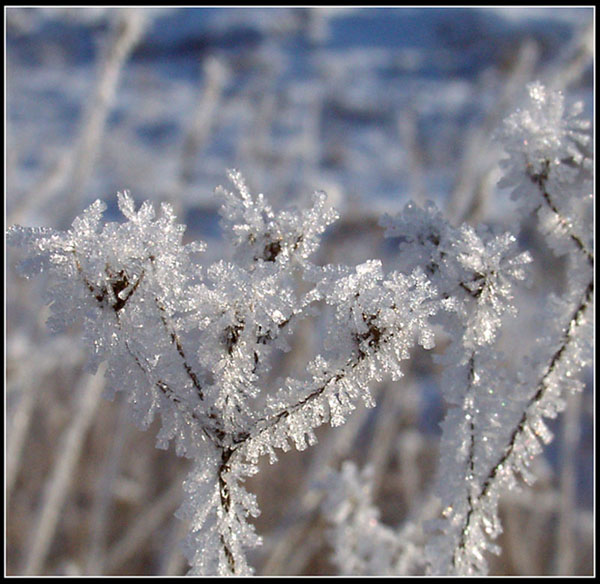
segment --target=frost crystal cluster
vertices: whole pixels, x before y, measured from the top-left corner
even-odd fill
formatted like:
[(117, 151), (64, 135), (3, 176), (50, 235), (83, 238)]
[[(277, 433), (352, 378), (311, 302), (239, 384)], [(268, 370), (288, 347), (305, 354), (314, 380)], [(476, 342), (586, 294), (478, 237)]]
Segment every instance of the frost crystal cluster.
[[(303, 448), (315, 442), (314, 428), (326, 422), (341, 424), (360, 398), (370, 404), (369, 383), (387, 374), (400, 378), (400, 361), (408, 358), (416, 337), (423, 346), (432, 347), (433, 335), (427, 319), (439, 309), (434, 289), (421, 270), (384, 277), (380, 261), (371, 261), (357, 267), (315, 266), (309, 259), (324, 229), (337, 217), (325, 204), (325, 195), (316, 193), (311, 209), (286, 211), (276, 215), (261, 195), (252, 197), (238, 172), (229, 173), (237, 192), (221, 190), (223, 226), (237, 248), (233, 262), (220, 261), (204, 269), (196, 260), (205, 248), (200, 244), (182, 245), (183, 227), (177, 224), (169, 206), (164, 204), (157, 218), (152, 206), (145, 202), (137, 211), (129, 194), (119, 194), (119, 207), (126, 220), (122, 223), (102, 223), (103, 204), (97, 200), (66, 232), (12, 227), (8, 242), (28, 246), (31, 256), (20, 266), (25, 276), (45, 269), (53, 275), (48, 297), (52, 308), (51, 327), (58, 328), (83, 319), (93, 367), (108, 360), (108, 383), (113, 390), (126, 391), (140, 426), (147, 427), (158, 412), (162, 422), (157, 445), (164, 448), (173, 439), (178, 454), (192, 458), (195, 464), (184, 486), (186, 499), (179, 513), (192, 523), (187, 547), (193, 574), (250, 574), (244, 550), (261, 542), (247, 518), (259, 514), (254, 496), (243, 488), (245, 478), (256, 473), (258, 457), (266, 453), (274, 462), (276, 449)], [(307, 365), (305, 379), (284, 379), (278, 388), (267, 387), (272, 352), (289, 350), (287, 337), (319, 301), (331, 306), (332, 316), (324, 352)], [(300, 294), (297, 279), (303, 280), (305, 290)]]
[[(529, 104), (506, 119), (499, 134), (509, 158), (503, 161), (504, 175), (499, 185), (510, 188), (513, 197), (520, 202), (521, 223), (536, 215), (540, 232), (556, 255), (567, 257), (566, 289), (561, 298), (551, 293), (544, 308), (546, 326), (541, 330), (532, 352), (507, 365), (507, 358), (500, 349), (501, 332), (508, 319), (518, 316), (514, 293), (527, 281), (532, 255), (518, 248), (516, 235), (496, 232), (484, 225), (452, 227), (432, 202), (422, 208), (410, 202), (398, 216), (381, 218), (388, 237), (399, 238), (399, 262), (403, 271), (421, 266), (437, 291), (439, 300), (453, 310), (439, 313), (438, 318), (451, 342), (438, 360), (442, 366), (443, 394), (448, 408), (444, 421), (436, 483), (433, 492), (441, 503), (440, 518), (423, 522), (426, 538), (411, 520), (390, 535), (390, 528), (380, 523), (367, 494), (357, 498), (355, 492), (366, 487), (353, 469), (345, 466), (329, 491), (340, 495), (342, 489), (353, 491), (344, 504), (338, 502), (328, 514), (334, 526), (335, 558), (355, 567), (355, 573), (423, 573), (419, 563), (405, 559), (424, 554), (427, 573), (438, 575), (475, 575), (489, 572), (485, 552), (500, 552), (494, 541), (502, 531), (497, 504), (502, 493), (534, 481), (531, 462), (553, 438), (543, 418), (554, 418), (565, 406), (566, 394), (582, 390), (581, 370), (592, 363), (593, 294), (594, 290), (592, 148), (588, 122), (580, 119), (581, 104), (567, 114), (563, 95), (535, 83), (528, 86)], [(399, 560), (406, 571), (397, 570)]]
[[(577, 111), (566, 116), (563, 97), (536, 84), (529, 87), (530, 105), (507, 119), (502, 133), (507, 154), (503, 184), (513, 189), (523, 214), (536, 212), (541, 230), (555, 253), (567, 256), (569, 290), (548, 300), (548, 325), (535, 350), (518, 366), (507, 368), (497, 345), (506, 321), (516, 316), (515, 291), (524, 284), (533, 256), (519, 248), (516, 235), (482, 226), (452, 226), (430, 202), (423, 209), (410, 202), (398, 216), (381, 219), (387, 236), (400, 238), (398, 271), (387, 273), (378, 259), (355, 266), (315, 264), (311, 260), (323, 232), (337, 217), (322, 193), (315, 193), (310, 209), (275, 212), (262, 195), (252, 196), (238, 171), (228, 173), (235, 190), (219, 189), (223, 230), (236, 249), (232, 259), (202, 264), (203, 243), (183, 244), (184, 227), (177, 224), (170, 205), (162, 205), (159, 215), (147, 201), (138, 210), (128, 193), (118, 195), (124, 222), (103, 222), (104, 204), (97, 200), (65, 231), (11, 227), (8, 242), (29, 249), (21, 268), (24, 275), (49, 272), (50, 327), (57, 330), (82, 321), (92, 370), (106, 360), (109, 388), (126, 393), (138, 424), (146, 428), (158, 413), (162, 424), (157, 440), (158, 448), (174, 442), (177, 453), (193, 461), (179, 515), (191, 524), (186, 547), (192, 575), (252, 574), (245, 552), (261, 543), (250, 520), (260, 514), (256, 499), (244, 486), (264, 454), (275, 463), (278, 450), (303, 449), (316, 442), (314, 429), (323, 424), (342, 425), (360, 400), (372, 406), (369, 384), (384, 378), (401, 379), (401, 362), (409, 358), (415, 343), (431, 350), (439, 326), (451, 340), (439, 360), (444, 370), (446, 406), (436, 491), (443, 508), (440, 518), (426, 525), (427, 543), (414, 523), (396, 531), (381, 524), (366, 484), (368, 477), (345, 464), (341, 476), (330, 475), (327, 516), (334, 525), (332, 538), (339, 569), (353, 573), (399, 573), (423, 564), (431, 574), (476, 574), (488, 571), (484, 552), (496, 550), (493, 541), (501, 531), (497, 510), (501, 492), (516, 485), (517, 474), (530, 481), (529, 462), (552, 437), (542, 418), (553, 417), (564, 407), (564, 392), (582, 389), (577, 373), (590, 361), (593, 284), (593, 254), (590, 139)], [(305, 365), (303, 377), (272, 381), (272, 364), (276, 355), (290, 350), (290, 337), (302, 320), (320, 310), (328, 320), (321, 352)]]

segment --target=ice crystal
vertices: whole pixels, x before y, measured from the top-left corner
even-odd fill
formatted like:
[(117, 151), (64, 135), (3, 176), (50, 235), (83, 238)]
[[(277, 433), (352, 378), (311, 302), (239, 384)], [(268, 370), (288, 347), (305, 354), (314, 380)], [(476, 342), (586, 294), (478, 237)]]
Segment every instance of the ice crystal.
[[(205, 268), (196, 262), (203, 243), (182, 245), (183, 226), (176, 224), (171, 208), (164, 204), (158, 217), (152, 205), (144, 202), (137, 211), (129, 194), (119, 194), (118, 203), (125, 220), (120, 223), (101, 221), (105, 205), (97, 200), (65, 232), (14, 227), (9, 232), (9, 243), (29, 247), (29, 257), (22, 266), (26, 275), (46, 269), (52, 276), (50, 324), (56, 328), (82, 319), (93, 365), (108, 360), (107, 384), (114, 391), (126, 391), (137, 421), (146, 428), (158, 413), (162, 420), (156, 445), (163, 448), (173, 440), (178, 454), (193, 458), (193, 468), (185, 486), (186, 499), (179, 513), (192, 525), (186, 546), (192, 574), (251, 574), (245, 551), (261, 542), (249, 520), (260, 513), (254, 496), (243, 487), (244, 480), (256, 472), (257, 458), (266, 454), (274, 463), (277, 449), (303, 449), (317, 442), (314, 429), (323, 423), (342, 424), (361, 398), (368, 406), (373, 404), (368, 387), (373, 380), (401, 377), (400, 362), (408, 358), (415, 341), (432, 348), (434, 336), (429, 320), (440, 308), (435, 289), (421, 270), (384, 275), (381, 262), (372, 260), (353, 268), (345, 266), (315, 266), (310, 259), (324, 231), (337, 215), (325, 205), (325, 195), (316, 193), (308, 210), (289, 209), (276, 213), (262, 195), (252, 196), (239, 172), (230, 171), (235, 193), (221, 188), (223, 228), (236, 250), (232, 261), (220, 260)], [(305, 378), (284, 380), (279, 388), (268, 388), (273, 353), (290, 349), (286, 338), (319, 300), (332, 308), (325, 351), (307, 364)]]
[(581, 390), (581, 382), (571, 379), (585, 365), (591, 336), (584, 327), (591, 317), (593, 288), (593, 256), (588, 239), (582, 236), (585, 224), (577, 213), (578, 203), (586, 196), (585, 157), (575, 145), (586, 144), (585, 123), (565, 114), (562, 94), (548, 91), (539, 84), (529, 86), (530, 107), (509, 117), (505, 124), (505, 146), (510, 156), (503, 185), (516, 185), (514, 195), (530, 197), (521, 210), (537, 210), (542, 232), (557, 253), (568, 254), (570, 265), (568, 291), (550, 316), (545, 337), (540, 337), (534, 356), (524, 361), (521, 369), (512, 374), (502, 365), (502, 354), (490, 351), (492, 342), (502, 324), (502, 313), (515, 313), (511, 300), (511, 288), (524, 277), (523, 265), (532, 260), (527, 254), (516, 254), (513, 237), (508, 234), (489, 239), (483, 247), (471, 228), (462, 228), (463, 236), (457, 240), (457, 257), (463, 266), (474, 273), (488, 276), (460, 284), (478, 301), (460, 312), (468, 316), (462, 337), (456, 336), (445, 363), (457, 363), (447, 397), (450, 408), (444, 423), (437, 491), (445, 511), (442, 519), (431, 525), (433, 534), (426, 548), (431, 573), (473, 575), (487, 572), (486, 552), (497, 552), (499, 548), (491, 542), (502, 532), (498, 516), (498, 498), (504, 489), (517, 487), (517, 475), (528, 484), (535, 480), (529, 464), (553, 437), (542, 418), (553, 417), (564, 408), (564, 392)]
[(582, 118), (583, 104), (577, 103), (568, 111), (561, 92), (549, 90), (537, 82), (528, 86), (529, 101), (524, 107), (507, 118), (500, 134), (508, 157), (503, 163), (505, 173), (499, 185), (512, 189), (512, 197), (521, 201), (526, 211), (533, 210), (538, 211), (542, 231), (557, 252), (563, 254), (569, 252), (574, 243), (590, 258), (593, 249), (592, 202), (592, 174), (593, 161), (591, 127), (589, 121)]

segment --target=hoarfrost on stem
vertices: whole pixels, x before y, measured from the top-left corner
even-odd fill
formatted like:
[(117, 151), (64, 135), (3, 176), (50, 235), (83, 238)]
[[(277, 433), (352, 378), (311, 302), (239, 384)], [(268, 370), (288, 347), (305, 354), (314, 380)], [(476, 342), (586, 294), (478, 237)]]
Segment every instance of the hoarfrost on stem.
[(556, 416), (564, 407), (565, 392), (582, 390), (583, 385), (577, 374), (590, 363), (593, 292), (593, 237), (591, 205), (591, 157), (589, 123), (580, 119), (581, 105), (566, 113), (563, 95), (535, 83), (528, 86), (529, 104), (506, 119), (501, 135), (509, 157), (504, 162), (505, 175), (499, 184), (512, 189), (513, 196), (521, 201), (522, 222), (531, 211), (538, 215), (540, 230), (556, 254), (567, 256), (567, 289), (562, 299), (549, 295), (547, 327), (539, 337), (533, 353), (508, 367), (497, 345), (506, 314), (515, 317), (514, 290), (526, 276), (525, 266), (533, 259), (528, 252), (518, 253), (515, 237), (509, 233), (494, 235), (483, 226), (452, 228), (431, 203), (422, 211), (410, 203), (398, 219), (384, 218), (389, 235), (407, 234), (400, 246), (401, 257), (426, 265), (441, 293), (455, 299), (457, 310), (443, 323), (452, 340), (440, 361), (445, 366), (448, 382), (443, 389), (449, 409), (444, 420), (436, 492), (441, 501), (442, 517), (430, 524), (431, 535), (425, 549), (431, 574), (487, 574), (486, 551), (499, 552), (493, 540), (503, 531), (498, 516), (498, 499), (504, 490), (517, 487), (518, 475), (529, 484), (534, 478), (530, 468), (531, 461), (553, 437), (542, 418)]
[[(348, 464), (328, 480), (334, 494), (328, 509), (337, 561), (352, 571), (392, 573), (427, 563), (430, 574), (486, 574), (485, 551), (498, 551), (493, 541), (501, 531), (497, 502), (504, 489), (516, 487), (518, 475), (531, 482), (530, 461), (552, 437), (543, 420), (563, 410), (565, 392), (582, 390), (579, 372), (591, 362), (593, 267), (591, 140), (579, 109), (566, 114), (563, 96), (536, 83), (529, 87), (529, 105), (508, 118), (501, 133), (508, 155), (503, 182), (521, 202), (522, 221), (532, 212), (538, 215), (540, 230), (556, 254), (567, 256), (568, 286), (562, 297), (549, 296), (547, 325), (532, 353), (509, 367), (497, 346), (508, 318), (518, 317), (514, 297), (526, 280), (532, 256), (518, 247), (518, 235), (484, 226), (452, 226), (432, 202), (422, 208), (410, 202), (398, 216), (381, 218), (387, 236), (399, 238), (399, 270), (387, 273), (377, 258), (355, 266), (315, 264), (311, 259), (326, 228), (338, 218), (321, 192), (314, 195), (311, 208), (275, 211), (263, 195), (253, 196), (238, 171), (229, 171), (233, 192), (220, 187), (222, 228), (234, 247), (233, 258), (202, 266), (203, 242), (183, 244), (184, 226), (177, 224), (171, 206), (163, 204), (158, 215), (150, 202), (137, 207), (127, 192), (117, 196), (124, 222), (103, 222), (104, 203), (96, 201), (65, 231), (15, 226), (8, 230), (8, 243), (28, 249), (20, 268), (26, 277), (46, 270), (51, 277), (47, 297), (52, 309), (49, 324), (54, 331), (82, 321), (92, 370), (106, 360), (108, 389), (125, 392), (138, 424), (146, 428), (158, 413), (162, 422), (156, 445), (164, 449), (173, 440), (177, 454), (193, 459), (178, 515), (191, 525), (185, 546), (193, 575), (251, 575), (246, 552), (262, 542), (249, 519), (259, 516), (257, 499), (243, 484), (258, 471), (258, 459), (266, 454), (275, 463), (278, 450), (303, 449), (316, 442), (315, 428), (325, 423), (342, 425), (359, 401), (374, 405), (368, 388), (373, 381), (402, 378), (402, 364), (416, 344), (431, 350), (440, 325), (450, 341), (439, 360), (444, 372), (443, 394), (449, 409), (444, 420), (435, 493), (442, 503), (442, 515), (430, 524), (427, 544), (415, 524), (396, 531), (381, 525), (363, 476)], [(302, 377), (271, 381), (273, 359), (290, 348), (289, 338), (302, 320), (319, 309), (328, 320), (322, 351), (306, 362)]]
[[(52, 310), (51, 325), (56, 328), (81, 320), (91, 356), (90, 367), (108, 360), (108, 383), (113, 391), (126, 391), (139, 425), (147, 427), (159, 412), (162, 423), (157, 446), (164, 447), (173, 439), (178, 454), (194, 459), (193, 468), (184, 488), (187, 497), (178, 515), (190, 520), (191, 532), (186, 543), (193, 574), (251, 574), (244, 551), (261, 543), (248, 519), (259, 514), (256, 498), (243, 487), (244, 480), (257, 472), (256, 462), (263, 453), (276, 460), (275, 449), (303, 448), (317, 441), (313, 429), (326, 422), (341, 425), (360, 398), (371, 406), (368, 384), (386, 374), (400, 378), (400, 363), (416, 340), (427, 348), (434, 345), (429, 319), (440, 308), (433, 287), (419, 268), (408, 274), (392, 273), (385, 278), (380, 261), (370, 261), (355, 268), (343, 266), (317, 266), (309, 261), (324, 230), (337, 216), (325, 203), (325, 195), (316, 193), (311, 209), (274, 212), (262, 195), (252, 196), (238, 171), (229, 172), (236, 191), (218, 190), (224, 201), (221, 211), (223, 228), (235, 246), (233, 261), (219, 261), (205, 268), (194, 259), (205, 248), (202, 243), (182, 245), (183, 226), (176, 224), (171, 208), (164, 204), (158, 217), (149, 202), (137, 209), (128, 193), (119, 194), (119, 207), (126, 221), (102, 223), (103, 203), (96, 201), (65, 232), (14, 227), (9, 230), (8, 243), (28, 246), (29, 256), (20, 267), (26, 276), (47, 269), (54, 281), (48, 295)], [(273, 353), (290, 349), (285, 338), (320, 300), (333, 308), (324, 352), (307, 364), (305, 379), (284, 379), (280, 388), (269, 388), (267, 381)], [(304, 279), (303, 292), (296, 284)]]

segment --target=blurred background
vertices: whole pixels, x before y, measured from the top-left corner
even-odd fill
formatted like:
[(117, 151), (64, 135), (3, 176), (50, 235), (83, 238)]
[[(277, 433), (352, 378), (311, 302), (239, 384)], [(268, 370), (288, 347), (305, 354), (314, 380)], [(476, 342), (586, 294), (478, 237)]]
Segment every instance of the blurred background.
[[(169, 201), (188, 228), (186, 237), (208, 241), (207, 263), (230, 252), (221, 242), (215, 186), (226, 183), (226, 168), (240, 169), (253, 193), (264, 192), (276, 208), (307, 200), (313, 190), (324, 190), (342, 217), (327, 233), (317, 261), (353, 264), (379, 256), (391, 270), (398, 241), (384, 240), (377, 222), (383, 213), (395, 214), (409, 201), (434, 200), (453, 224), (485, 222), (515, 230), (512, 202), (496, 187), (502, 150), (492, 137), (502, 118), (521, 104), (527, 83), (536, 79), (565, 93), (568, 102), (583, 101), (586, 117), (593, 118), (593, 8), (99, 8), (5, 8), (6, 24), (6, 223), (64, 228), (97, 197), (107, 201), (109, 219), (117, 219), (116, 192), (129, 188), (136, 200)], [(154, 447), (156, 427), (144, 433), (132, 426), (122, 399), (102, 400), (103, 378), (84, 373), (85, 354), (78, 330), (50, 336), (45, 327), (44, 282), (19, 280), (14, 269), (20, 252), (10, 249), (6, 256), (6, 574), (185, 574), (187, 567), (178, 545), (187, 527), (172, 515), (179, 505), (188, 462)], [(318, 485), (327, 468), (338, 468), (345, 458), (374, 466), (372, 490), (383, 522), (396, 529), (416, 513), (432, 483), (444, 408), (439, 391), (440, 377), (430, 354), (416, 352), (401, 385), (383, 384), (373, 390), (379, 404), (372, 411), (361, 407), (343, 428), (318, 430), (319, 444), (306, 452), (282, 454), (280, 464), (268, 465), (249, 484), (263, 510), (255, 525), (265, 544), (251, 555), (258, 574), (335, 574)], [(593, 570), (593, 377), (588, 371), (586, 393), (570, 399), (567, 412), (551, 425), (556, 439), (534, 465), (538, 483), (522, 495), (507, 494), (501, 506), (503, 553), (491, 560), (492, 574), (591, 574)], [(540, 294), (561, 289), (562, 266), (537, 236), (533, 225), (524, 232), (537, 266), (530, 290), (521, 302), (522, 315), (512, 331), (526, 347), (534, 341)], [(295, 360), (287, 355), (275, 364), (278, 375), (297, 368), (318, 343), (318, 323), (309, 322), (297, 333)]]

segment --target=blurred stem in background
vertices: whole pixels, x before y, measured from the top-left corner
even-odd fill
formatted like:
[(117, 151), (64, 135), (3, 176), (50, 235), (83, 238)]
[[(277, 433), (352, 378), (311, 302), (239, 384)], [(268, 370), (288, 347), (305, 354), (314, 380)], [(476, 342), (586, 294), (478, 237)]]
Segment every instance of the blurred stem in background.
[(71, 422), (61, 436), (57, 447), (58, 457), (43, 490), (42, 501), (32, 524), (33, 528), (30, 532), (30, 538), (20, 573), (28, 576), (43, 573), (44, 563), (49, 551), (64, 503), (68, 496), (72, 479), (85, 443), (85, 436), (94, 420), (94, 416), (104, 387), (103, 366), (96, 376), (87, 375), (82, 377), (74, 392), (75, 404), (73, 408)]
[(46, 174), (27, 194), (22, 202), (9, 217), (9, 223), (23, 222), (28, 213), (35, 209), (45, 208), (55, 218), (58, 227), (65, 228), (70, 225), (70, 221), (82, 207), (82, 196), (93, 172), (96, 159), (103, 139), (107, 118), (114, 100), (122, 70), (133, 50), (145, 31), (147, 20), (142, 9), (131, 8), (113, 10), (109, 35), (100, 57), (97, 81), (91, 97), (86, 106), (78, 135), (72, 148), (61, 156), (53, 169)]

